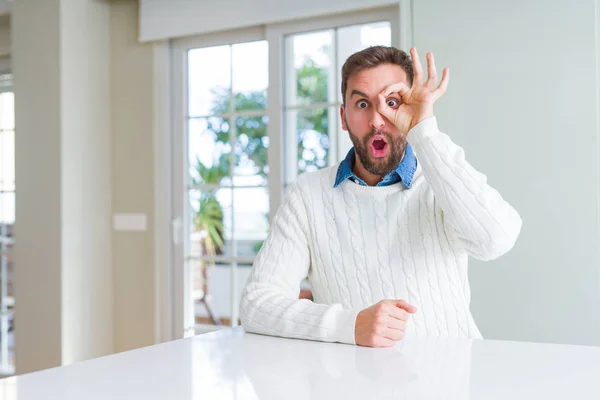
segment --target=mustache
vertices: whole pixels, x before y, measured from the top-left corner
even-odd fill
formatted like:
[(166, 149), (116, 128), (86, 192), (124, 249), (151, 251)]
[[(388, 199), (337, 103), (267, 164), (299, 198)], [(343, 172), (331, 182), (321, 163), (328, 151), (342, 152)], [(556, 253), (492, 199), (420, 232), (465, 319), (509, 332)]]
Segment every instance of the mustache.
[(364, 141), (365, 143), (369, 141), (370, 139), (376, 135), (380, 135), (385, 137), (389, 143), (393, 142), (393, 138), (389, 133), (382, 130), (371, 130), (367, 136), (365, 136)]

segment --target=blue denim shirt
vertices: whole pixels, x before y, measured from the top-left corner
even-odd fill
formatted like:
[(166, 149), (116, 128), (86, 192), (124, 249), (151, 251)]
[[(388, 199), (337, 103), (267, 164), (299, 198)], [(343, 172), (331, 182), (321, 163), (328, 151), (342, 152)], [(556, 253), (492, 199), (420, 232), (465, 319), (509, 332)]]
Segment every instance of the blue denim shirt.
[[(409, 189), (417, 166), (417, 160), (413, 150), (409, 144), (407, 143), (404, 157), (398, 166), (383, 177), (383, 179), (375, 186), (386, 186), (401, 182)], [(355, 160), (355, 153), (354, 148), (351, 148), (347, 155), (338, 168), (334, 188), (338, 187), (341, 183), (347, 179), (349, 179), (363, 186), (368, 186), (365, 182), (354, 174), (352, 170)]]

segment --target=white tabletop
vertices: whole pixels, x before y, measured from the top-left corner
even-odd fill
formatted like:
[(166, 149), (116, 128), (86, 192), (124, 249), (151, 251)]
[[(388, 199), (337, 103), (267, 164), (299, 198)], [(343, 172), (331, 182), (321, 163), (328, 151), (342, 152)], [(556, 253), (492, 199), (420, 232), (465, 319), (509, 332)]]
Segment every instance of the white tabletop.
[(441, 338), (407, 338), (393, 348), (383, 349), (285, 339), (248, 334), (237, 328), (230, 329), (92, 360), (68, 366), (0, 380), (0, 397), (4, 400), (62, 399), (66, 400), (133, 399), (155, 400), (214, 399), (494, 399), (600, 399), (600, 347), (591, 347)]

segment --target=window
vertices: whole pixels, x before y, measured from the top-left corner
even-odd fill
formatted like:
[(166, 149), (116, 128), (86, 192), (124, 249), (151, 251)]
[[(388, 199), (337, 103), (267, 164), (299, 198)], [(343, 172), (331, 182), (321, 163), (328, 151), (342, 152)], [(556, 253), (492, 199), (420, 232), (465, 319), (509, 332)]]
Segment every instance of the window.
[(14, 108), (14, 96), (12, 92), (12, 74), (0, 75), (0, 375), (10, 375), (14, 373), (14, 340), (13, 321), (14, 299), (12, 279), (14, 266), (12, 257), (13, 241), (13, 230), (15, 218), (15, 165), (14, 161), (15, 151)]
[(231, 290), (229, 282), (233, 277), (233, 268), (250, 264), (268, 232), (267, 150), (268, 146), (266, 106), (267, 102), (268, 70), (267, 42), (259, 41), (194, 49), (188, 51), (188, 99), (189, 109), (188, 124), (190, 235), (188, 261), (192, 269), (194, 282), (193, 297), (196, 305), (195, 315), (197, 324), (235, 324), (237, 312), (232, 308), (236, 298), (227, 293)]
[(390, 45), (396, 33), (393, 22), (398, 20), (397, 7), (367, 13), (351, 14), (175, 40), (172, 45), (173, 95), (173, 238), (173, 320), (175, 337), (216, 329), (215, 325), (237, 325), (239, 298), (255, 257), (268, 233), (270, 218), (279, 206), (285, 188), (298, 174), (334, 165), (344, 158), (351, 144), (339, 121), (341, 66), (351, 53), (371, 45)]
[(268, 44), (264, 39), (223, 45), (190, 47), (184, 54), (187, 85), (184, 145), (187, 149), (184, 174), (186, 198), (184, 223), (186, 228), (183, 262), (192, 286), (189, 290), (193, 304), (193, 326), (200, 330), (206, 329), (208, 325), (238, 325), (237, 305), (241, 288), (245, 282), (250, 267), (268, 232), (269, 197), (267, 188), (269, 168), (267, 157), (269, 142), (267, 132)]

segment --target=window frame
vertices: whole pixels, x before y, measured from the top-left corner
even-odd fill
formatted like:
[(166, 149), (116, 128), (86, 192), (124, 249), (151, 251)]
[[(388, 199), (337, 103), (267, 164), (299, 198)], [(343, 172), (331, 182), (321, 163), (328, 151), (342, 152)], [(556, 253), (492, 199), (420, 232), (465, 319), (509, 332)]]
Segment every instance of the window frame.
[[(8, 256), (14, 255), (14, 251), (6, 249), (3, 246), (14, 246), (14, 237), (9, 237), (5, 224), (0, 223), (0, 340), (0, 376), (9, 376), (14, 374), (14, 365), (9, 364), (8, 337), (9, 322), (8, 317), (9, 313), (7, 308), (12, 307), (14, 313), (14, 297), (8, 296), (8, 262), (6, 258)], [(0, 75), (10, 75), (9, 85), (0, 85), (0, 93), (14, 93), (12, 82), (12, 72), (10, 68), (10, 58), (0, 58)], [(0, 193), (16, 193), (16, 188), (11, 191), (4, 191)], [(12, 127), (13, 135), (16, 131), (15, 126)], [(1, 129), (0, 134), (5, 131)], [(13, 223), (13, 233), (14, 231), (14, 221)]]

